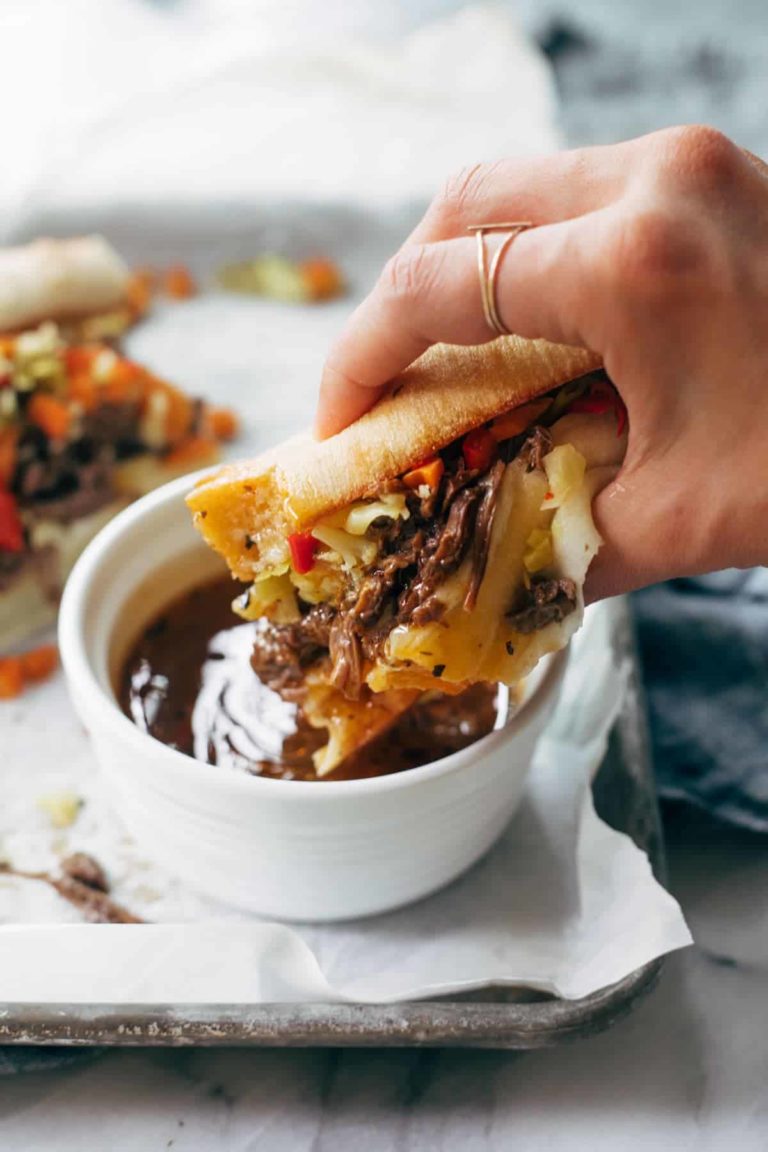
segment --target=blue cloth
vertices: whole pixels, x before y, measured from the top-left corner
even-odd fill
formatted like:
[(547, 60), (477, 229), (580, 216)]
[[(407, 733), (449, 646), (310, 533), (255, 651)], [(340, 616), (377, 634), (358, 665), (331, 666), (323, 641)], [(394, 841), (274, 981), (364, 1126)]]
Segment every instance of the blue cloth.
[(700, 578), (680, 579), (644, 590), (633, 597), (649, 711), (657, 781), (662, 795), (695, 803), (720, 818), (762, 832), (768, 831), (768, 569), (730, 570)]

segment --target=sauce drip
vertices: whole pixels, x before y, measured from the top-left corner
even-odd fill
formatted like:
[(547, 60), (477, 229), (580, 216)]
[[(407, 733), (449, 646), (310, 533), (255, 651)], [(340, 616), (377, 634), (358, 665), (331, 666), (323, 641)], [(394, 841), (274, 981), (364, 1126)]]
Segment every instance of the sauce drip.
[[(230, 608), (236, 589), (229, 577), (196, 587), (171, 604), (144, 631), (129, 654), (122, 673), (119, 692), (121, 707), (137, 726), (160, 741), (198, 760), (227, 769), (287, 780), (317, 780), (311, 754), (325, 744), (327, 733), (309, 726), (297, 704), (286, 701), (259, 681), (249, 663), (258, 623), (241, 623)], [(494, 685), (476, 685), (457, 697), (431, 693), (402, 716), (387, 732), (348, 759), (323, 780), (355, 779), (390, 774), (436, 760), (468, 746), (495, 728), (498, 714), (498, 691)]]

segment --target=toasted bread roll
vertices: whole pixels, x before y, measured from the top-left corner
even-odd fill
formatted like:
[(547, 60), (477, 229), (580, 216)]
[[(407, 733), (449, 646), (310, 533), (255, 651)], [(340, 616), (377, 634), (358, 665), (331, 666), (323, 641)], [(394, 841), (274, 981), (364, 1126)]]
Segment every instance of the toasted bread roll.
[(600, 358), (586, 350), (509, 337), (478, 347), (436, 346), (419, 359), (393, 386), (391, 393), (358, 421), (329, 440), (318, 442), (307, 434), (287, 442), (256, 459), (226, 467), (196, 487), (187, 500), (197, 526), (209, 544), (223, 556), (236, 578), (249, 581), (288, 562), (287, 536), (311, 527), (315, 522), (342, 507), (374, 493), (382, 483), (397, 476), (487, 420), (600, 366)]
[(0, 249), (0, 332), (13, 332), (32, 326), (43, 320), (70, 320), (111, 309), (125, 302), (129, 278), (128, 269), (118, 255), (102, 237), (94, 235), (70, 239), (39, 239), (27, 245)]

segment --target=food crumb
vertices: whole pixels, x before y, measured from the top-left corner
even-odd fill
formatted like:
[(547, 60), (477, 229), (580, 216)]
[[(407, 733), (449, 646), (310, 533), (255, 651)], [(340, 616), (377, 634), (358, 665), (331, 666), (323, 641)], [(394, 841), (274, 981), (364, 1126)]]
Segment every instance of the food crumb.
[(84, 802), (79, 796), (72, 792), (62, 791), (63, 792), (45, 794), (38, 797), (36, 802), (38, 807), (48, 816), (52, 827), (59, 829), (70, 827), (76, 820)]

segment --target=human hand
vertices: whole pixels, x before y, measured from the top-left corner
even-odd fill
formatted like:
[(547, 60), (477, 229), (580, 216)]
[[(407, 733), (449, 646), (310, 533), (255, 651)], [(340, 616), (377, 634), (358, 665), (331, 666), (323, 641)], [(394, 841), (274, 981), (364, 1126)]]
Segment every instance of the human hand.
[(498, 311), (508, 329), (523, 336), (585, 346), (599, 352), (629, 411), (629, 443), (622, 471), (595, 501), (595, 518), (606, 543), (589, 573), (587, 595), (592, 600), (673, 576), (768, 562), (768, 169), (717, 132), (701, 126), (667, 130), (619, 145), (561, 153), (548, 158), (477, 165), (450, 181), (350, 320), (325, 364), (317, 422), (318, 435), (329, 436), (370, 408), (391, 380), (433, 343), (478, 344), (493, 339), (481, 309), (474, 238), (467, 234), (468, 225), (507, 219), (532, 220), (537, 226), (518, 235), (504, 257), (497, 280)]

